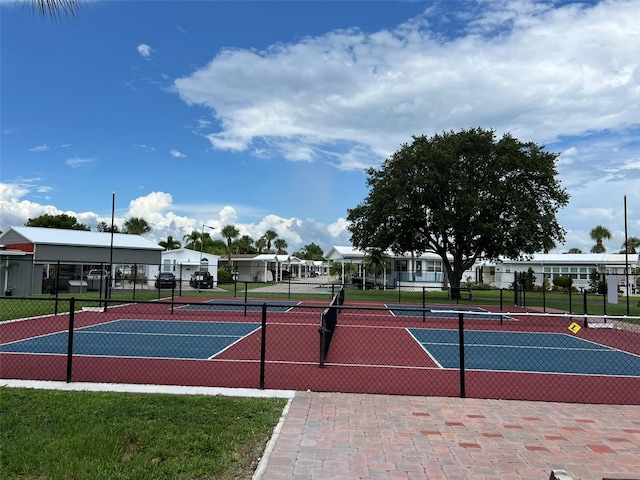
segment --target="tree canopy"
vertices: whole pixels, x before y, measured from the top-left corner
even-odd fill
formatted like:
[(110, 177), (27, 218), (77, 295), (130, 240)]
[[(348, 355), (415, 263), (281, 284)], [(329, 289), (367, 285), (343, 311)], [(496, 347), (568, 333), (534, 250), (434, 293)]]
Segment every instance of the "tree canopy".
[(610, 231), (605, 227), (601, 225), (598, 225), (590, 231), (590, 237), (597, 243), (591, 248), (591, 253), (602, 253), (606, 252), (606, 247), (604, 247), (603, 240), (609, 240), (612, 236)]
[(233, 241), (237, 239), (240, 235), (240, 231), (233, 225), (225, 225), (222, 229), (220, 233), (227, 241), (228, 267), (230, 271), (232, 269), (231, 258), (231, 254)]
[(568, 203), (569, 196), (556, 179), (556, 154), (543, 151), (543, 147), (531, 142), (522, 142), (507, 133), (498, 140), (493, 130), (477, 128), (456, 132), (447, 132), (430, 137), (416, 136), (411, 144), (405, 144), (378, 168), (366, 170), (370, 192), (362, 203), (348, 212), (352, 245), (362, 249), (390, 249), (397, 254), (435, 252), (441, 257), (451, 286), (458, 288), (464, 271), (472, 266), (477, 258), (497, 259), (502, 256), (509, 258), (522, 258), (533, 254), (556, 242), (562, 243), (565, 233), (556, 220), (556, 213)]
[(144, 218), (138, 217), (131, 217), (125, 221), (123, 227), (122, 232), (128, 234), (138, 235), (142, 235), (150, 232), (151, 228), (148, 223)]
[(321, 261), (324, 260), (324, 253), (321, 247), (316, 244), (312, 242), (312, 243), (306, 245), (300, 250), (294, 253), (293, 255), (300, 259)]
[(31, 227), (38, 227), (53, 228), (90, 231), (89, 227), (83, 224), (79, 223), (76, 217), (70, 216), (66, 214), (53, 215), (45, 214), (34, 218), (29, 218), (25, 225)]

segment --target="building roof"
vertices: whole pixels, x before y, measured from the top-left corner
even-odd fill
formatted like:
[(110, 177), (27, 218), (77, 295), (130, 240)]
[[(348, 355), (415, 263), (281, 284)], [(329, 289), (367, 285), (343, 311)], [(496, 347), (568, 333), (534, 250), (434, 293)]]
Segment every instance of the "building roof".
[(501, 263), (525, 263), (548, 264), (570, 264), (575, 265), (582, 264), (595, 265), (624, 264), (628, 260), (629, 265), (638, 264), (639, 254), (621, 254), (617, 253), (613, 254), (601, 253), (597, 254), (593, 253), (588, 253), (570, 254), (536, 254), (529, 260), (517, 260), (501, 259)]
[[(2, 239), (12, 231), (24, 238), (27, 243), (39, 244), (77, 246), (102, 247), (110, 247), (112, 234), (108, 232), (97, 232), (78, 230), (62, 229), (38, 227), (12, 226), (0, 235), (0, 243), (2, 243)], [(115, 233), (113, 235), (113, 247), (118, 248), (157, 250), (163, 251), (163, 247), (138, 235)]]

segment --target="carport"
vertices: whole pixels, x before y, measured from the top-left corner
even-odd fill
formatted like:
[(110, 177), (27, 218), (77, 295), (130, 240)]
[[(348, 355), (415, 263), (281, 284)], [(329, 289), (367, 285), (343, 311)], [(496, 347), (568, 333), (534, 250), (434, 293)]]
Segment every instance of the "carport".
[(3, 249), (2, 253), (8, 258), (10, 252), (14, 252), (11, 265), (16, 266), (9, 272), (7, 281), (16, 287), (13, 295), (21, 296), (46, 292), (47, 286), (51, 286), (53, 273), (58, 279), (58, 289), (69, 291), (86, 289), (88, 285), (84, 278), (89, 269), (101, 269), (117, 271), (115, 268), (134, 265), (138, 272), (150, 265), (160, 265), (163, 248), (155, 243), (138, 235), (35, 227), (16, 227), (12, 226), (0, 235), (0, 243)]

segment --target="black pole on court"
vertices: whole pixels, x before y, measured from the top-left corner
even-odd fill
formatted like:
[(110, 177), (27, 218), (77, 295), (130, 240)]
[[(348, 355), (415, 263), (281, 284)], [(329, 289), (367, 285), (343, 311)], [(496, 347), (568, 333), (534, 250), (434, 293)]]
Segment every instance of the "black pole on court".
[(423, 310), (422, 314), (423, 320), (423, 324), (426, 320), (426, 295), (425, 290), (426, 292), (426, 287), (423, 287), (422, 290), (422, 304)]
[(171, 295), (171, 315), (173, 315), (174, 311), (175, 293), (175, 285), (172, 286)]
[(59, 296), (58, 298), (59, 287), (60, 265), (60, 260), (58, 260), (57, 263), (56, 271), (55, 286), (55, 300), (54, 313), (57, 317), (58, 311), (58, 302)]
[(72, 378), (72, 370), (73, 348), (73, 343), (75, 308), (75, 298), (72, 297), (70, 300), (68, 335), (67, 362), (66, 382), (71, 384)]
[(244, 315), (246, 318), (247, 314), (248, 294), (248, 282), (245, 282), (245, 286), (244, 303), (245, 304), (244, 309)]
[(460, 379), (460, 398), (466, 398), (465, 377), (465, 364), (464, 341), (464, 316), (463, 312), (458, 314), (459, 320), (459, 345)]
[(259, 388), (264, 391), (265, 385), (265, 374), (266, 352), (266, 332), (267, 310), (267, 305), (265, 302), (262, 306), (262, 321), (261, 344), (261, 348), (260, 371), (260, 384)]

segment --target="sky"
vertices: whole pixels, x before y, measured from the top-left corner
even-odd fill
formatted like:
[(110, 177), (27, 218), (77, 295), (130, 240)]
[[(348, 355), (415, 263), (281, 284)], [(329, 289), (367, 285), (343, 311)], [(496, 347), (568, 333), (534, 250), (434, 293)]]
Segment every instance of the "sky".
[(93, 229), (102, 221), (122, 226), (127, 217), (142, 217), (151, 225), (150, 240), (182, 239), (191, 232), (205, 230), (215, 239), (223, 226), (231, 224), (255, 240), (271, 229), (287, 242), (289, 254), (313, 242), (327, 252), (334, 245), (351, 245), (346, 215), (368, 196), (365, 168), (378, 167), (413, 136), (480, 127), (545, 146), (547, 151), (558, 153), (558, 179), (572, 198), (557, 217), (567, 237), (553, 252), (579, 248), (587, 253), (594, 244), (588, 232), (602, 224), (613, 234), (604, 244), (611, 254), (623, 248), (626, 220), (628, 236), (640, 236), (640, 2), (636, 0), (582, 1), (482, 0), (342, 1), (83, 1), (76, 17), (44, 18), (15, 0), (0, 0), (0, 231), (44, 214), (69, 214)]

